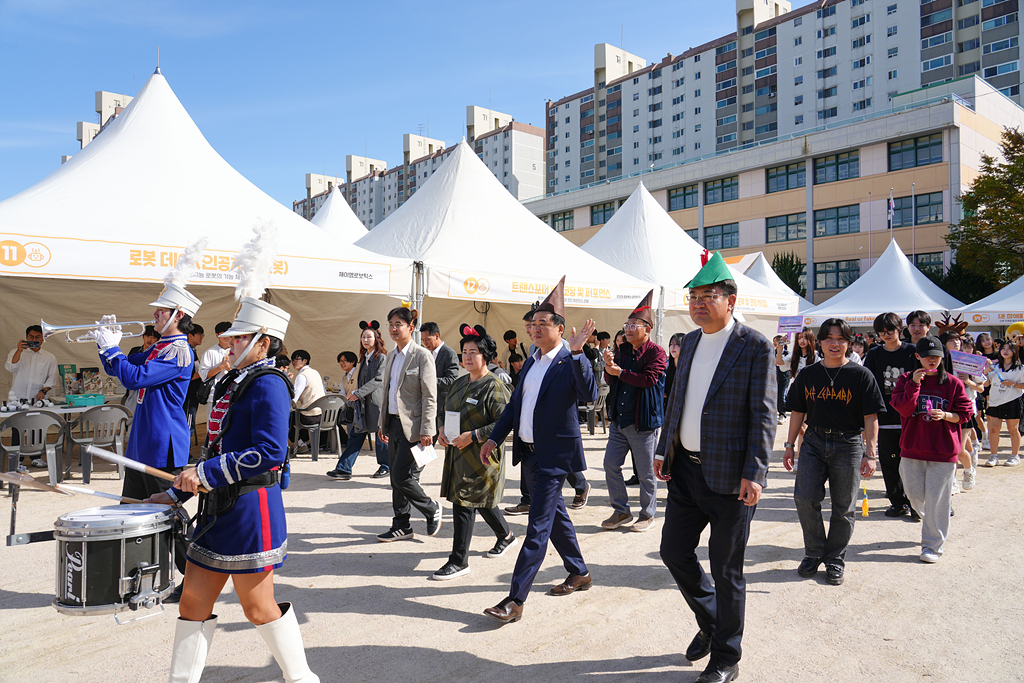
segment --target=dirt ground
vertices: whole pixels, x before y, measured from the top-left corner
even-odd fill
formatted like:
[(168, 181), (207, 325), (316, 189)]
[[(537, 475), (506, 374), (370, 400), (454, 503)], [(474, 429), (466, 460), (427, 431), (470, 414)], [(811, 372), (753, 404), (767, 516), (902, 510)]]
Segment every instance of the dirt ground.
[[(376, 465), (367, 450), (358, 459), (353, 480), (340, 483), (323, 476), (334, 464), (330, 456), (314, 463), (306, 455), (294, 463), (291, 487), (286, 492), (290, 556), (275, 578), (278, 600), (295, 603), (311, 667), (323, 681), (453, 682), (693, 681), (707, 660), (692, 665), (680, 654), (698, 629), (659, 557), (660, 526), (647, 533), (601, 530), (599, 524), (610, 512), (602, 469), (604, 437), (584, 438), (593, 486), (588, 507), (571, 512), (594, 582), (593, 590), (561, 598), (545, 593), (566, 574), (550, 548), (520, 623), (501, 626), (481, 613), (506, 596), (516, 553), (494, 560), (483, 557), (494, 541), (484, 523), (477, 523), (470, 574), (449, 582), (432, 582), (429, 575), (445, 562), (451, 548), (450, 513), (438, 536), (381, 545), (374, 536), (389, 527), (391, 514), (388, 481), (369, 478)], [(858, 517), (842, 587), (796, 576), (803, 544), (792, 498), (794, 475), (781, 468), (781, 449), (774, 454), (768, 487), (755, 515), (746, 556), (747, 618), (739, 680), (764, 682), (1024, 681), (1024, 649), (1020, 642), (1024, 611), (1022, 523), (1019, 514), (1024, 468), (979, 468), (977, 487), (953, 498), (956, 513), (943, 559), (933, 566), (918, 562), (920, 527), (906, 518), (886, 519), (881, 474), (867, 481), (871, 514)], [(67, 617), (53, 610), (55, 544), (48, 542), (0, 549), (0, 618), (5, 646), (0, 654), (0, 680), (20, 683), (166, 680), (177, 608), (169, 604), (163, 614), (121, 626), (111, 616)], [(281, 673), (229, 588), (215, 607), (220, 619), (203, 680), (213, 682), (280, 681)], [(89, 496), (64, 497), (26, 489), (19, 505), (18, 532), (47, 530), (62, 513), (107, 504)], [(115, 472), (101, 464), (90, 486), (110, 493), (121, 490)], [(440, 462), (427, 466), (422, 479), (428, 492), (439, 491)], [(505, 505), (517, 502), (518, 467), (508, 471)], [(6, 526), (11, 500), (0, 497), (0, 518)], [(508, 518), (517, 535), (525, 531), (525, 517)], [(424, 520), (414, 519), (415, 533), (424, 534)]]

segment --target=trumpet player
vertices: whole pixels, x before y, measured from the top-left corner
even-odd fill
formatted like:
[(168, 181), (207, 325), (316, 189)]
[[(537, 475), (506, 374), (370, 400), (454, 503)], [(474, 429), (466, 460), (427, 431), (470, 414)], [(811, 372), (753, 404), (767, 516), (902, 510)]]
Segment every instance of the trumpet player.
[[(187, 465), (190, 452), (190, 434), (184, 404), (193, 369), (193, 356), (185, 338), (192, 329), (192, 319), (202, 302), (179, 285), (168, 284), (151, 306), (155, 307), (153, 318), (156, 329), (161, 331), (161, 339), (147, 350), (126, 356), (118, 349), (123, 334), (109, 315), (100, 322), (112, 322), (107, 326), (98, 327), (93, 333), (105, 372), (118, 379), (126, 389), (136, 391), (133, 423), (126, 450), (126, 457), (176, 475)], [(126, 468), (121, 496), (138, 499), (145, 499), (170, 487), (171, 482)], [(179, 537), (175, 542), (175, 563), (182, 576), (185, 570), (186, 545)], [(165, 602), (175, 602), (181, 593), (181, 585)]]

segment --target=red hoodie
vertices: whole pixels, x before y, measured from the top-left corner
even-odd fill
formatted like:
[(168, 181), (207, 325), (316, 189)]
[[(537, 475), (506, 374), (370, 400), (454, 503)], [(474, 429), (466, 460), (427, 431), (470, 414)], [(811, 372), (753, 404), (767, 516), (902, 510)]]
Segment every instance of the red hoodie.
[[(920, 386), (913, 381), (911, 371), (900, 375), (890, 399), (891, 406), (900, 414), (902, 429), (900, 441), (901, 457), (926, 461), (955, 463), (962, 448), (961, 424), (969, 421), (973, 415), (974, 409), (961, 380), (949, 374), (945, 383), (940, 385), (935, 375), (925, 375)], [(962, 420), (958, 423), (932, 420), (927, 414), (927, 403), (930, 399), (932, 408), (958, 414)]]

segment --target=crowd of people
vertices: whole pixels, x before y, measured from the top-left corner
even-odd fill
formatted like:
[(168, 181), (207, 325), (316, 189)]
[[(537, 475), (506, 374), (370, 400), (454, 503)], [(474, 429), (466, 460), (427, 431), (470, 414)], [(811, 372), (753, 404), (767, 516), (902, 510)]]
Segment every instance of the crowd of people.
[[(928, 312), (880, 313), (869, 334), (857, 335), (841, 318), (772, 341), (734, 318), (737, 286), (717, 253), (689, 284), (689, 313), (698, 330), (670, 337), (667, 351), (653, 341), (652, 292), (636, 305), (614, 337), (587, 320), (580, 329), (566, 327), (562, 282), (522, 317), (529, 344), (509, 329), (499, 345), (482, 326), (461, 325), (458, 352), (442, 340), (438, 324), (419, 321), (417, 310), (398, 306), (386, 315), (390, 352), (376, 320), (361, 323), (359, 350), (339, 352), (340, 391), (351, 411), (331, 479), (349, 481), (362, 446), (371, 439), (378, 466), (372, 477), (390, 479), (393, 517), (376, 539), (389, 543), (415, 537), (414, 510), (423, 517), (426, 536), (439, 534), (448, 505), (453, 529), (451, 554), (431, 577), (443, 582), (469, 573), (469, 550), (477, 510), (496, 538), (486, 558), (501, 558), (521, 544), (507, 597), (483, 613), (503, 623), (519, 621), (550, 540), (568, 575), (548, 592), (562, 597), (594, 586), (569, 511), (587, 505), (591, 492), (580, 426), (600, 403), (607, 407), (608, 437), (602, 462), (612, 512), (600, 527), (644, 532), (658, 526), (658, 483), (669, 487), (662, 515), (661, 557), (699, 625), (685, 655), (693, 662), (712, 655), (699, 683), (728, 682), (738, 674), (745, 607), (743, 559), (752, 520), (766, 480), (778, 425), (788, 429), (782, 466), (796, 473), (793, 497), (805, 545), (798, 575), (812, 578), (824, 565), (827, 583), (842, 585), (861, 481), (881, 468), (889, 505), (884, 515), (921, 521), (921, 562), (936, 563), (944, 552), (956, 487), (975, 488), (981, 450), (989, 449), (988, 467), (999, 464), (1000, 431), (1005, 421), (1012, 445), (1005, 466), (1018, 465), (1024, 373), (1016, 340), (965, 335), (965, 325), (943, 321), (934, 327)], [(194, 537), (178, 540), (180, 617), (171, 680), (197, 680), (217, 622), (212, 606), (230, 574), (241, 603), (290, 680), (312, 682), (291, 604), (274, 602), (272, 577), (287, 557), (287, 539), (281, 490), (287, 485), (289, 455), (307, 450), (327, 387), (307, 350), (284, 351), (288, 314), (255, 298), (244, 299), (236, 319), (216, 324), (217, 341), (200, 353), (204, 330), (191, 320), (200, 303), (182, 288), (167, 287), (154, 304), (156, 312), (139, 348), (124, 356), (114, 325), (95, 332), (103, 368), (133, 393), (136, 409), (126, 456), (175, 475), (173, 483), (128, 469), (122, 495), (175, 505), (201, 494)], [(19, 396), (45, 397), (56, 381), (54, 358), (41, 350), (42, 331), (32, 326), (6, 362)], [(208, 438), (200, 460), (189, 462), (190, 419), (200, 403), (209, 406)], [(444, 450), (439, 498), (432, 497), (419, 482), (424, 466), (436, 456), (435, 445)], [(506, 476), (519, 466), (519, 503), (502, 509)], [(983, 372), (969, 374), (954, 353), (984, 355)], [(709, 578), (694, 551), (709, 524)], [(528, 515), (522, 539), (509, 528), (506, 515)], [(821, 512), (827, 484), (833, 509), (827, 530)], [(627, 486), (639, 485), (635, 514)], [(633, 481), (625, 479), (626, 453), (631, 454)], [(561, 492), (567, 482), (574, 492), (568, 505)]]

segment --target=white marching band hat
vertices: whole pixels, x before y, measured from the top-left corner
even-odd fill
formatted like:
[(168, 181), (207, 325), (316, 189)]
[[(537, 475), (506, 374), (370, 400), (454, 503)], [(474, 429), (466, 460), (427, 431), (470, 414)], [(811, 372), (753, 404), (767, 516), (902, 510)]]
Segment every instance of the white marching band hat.
[(290, 320), (290, 314), (282, 309), (258, 299), (250, 297), (241, 297), (240, 306), (231, 325), (230, 329), (220, 335), (222, 337), (237, 336), (261, 332), (283, 340)]
[(199, 299), (190, 293), (182, 286), (175, 284), (166, 284), (164, 288), (160, 293), (157, 300), (149, 304), (149, 306), (161, 308), (168, 308), (174, 310), (180, 310), (191, 317), (195, 316), (202, 303)]

